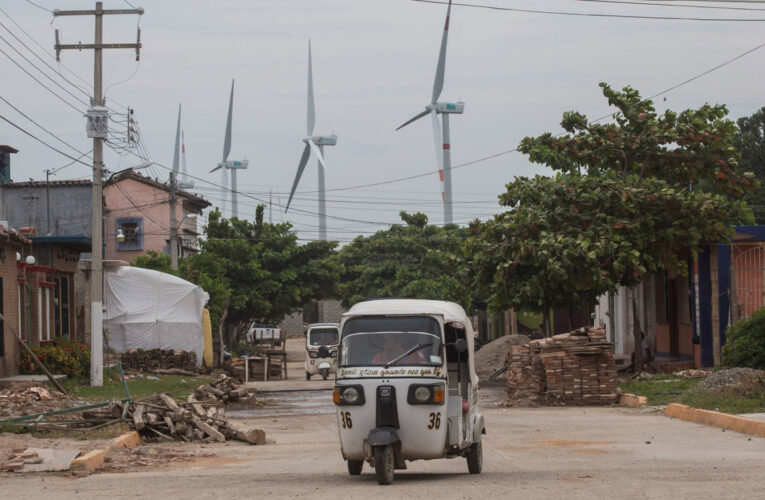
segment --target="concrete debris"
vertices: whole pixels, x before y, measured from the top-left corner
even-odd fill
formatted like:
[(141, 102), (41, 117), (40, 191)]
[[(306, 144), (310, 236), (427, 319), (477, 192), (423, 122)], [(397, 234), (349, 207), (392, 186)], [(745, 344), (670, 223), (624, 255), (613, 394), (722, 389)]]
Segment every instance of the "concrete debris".
[(506, 405), (562, 404), (581, 405), (610, 405), (618, 401), (616, 371), (611, 344), (606, 340), (605, 329), (581, 328), (574, 331), (544, 339), (535, 340), (526, 345), (512, 346), (507, 356), (508, 363), (507, 394)]
[(21, 415), (42, 413), (67, 408), (79, 404), (66, 396), (57, 392), (41, 386), (28, 386), (22, 388), (13, 386), (6, 389), (0, 390), (0, 420)]
[(22, 452), (13, 453), (9, 459), (0, 466), (0, 470), (8, 472), (38, 472), (61, 471), (69, 470), (72, 462), (80, 452), (79, 450), (29, 448)]

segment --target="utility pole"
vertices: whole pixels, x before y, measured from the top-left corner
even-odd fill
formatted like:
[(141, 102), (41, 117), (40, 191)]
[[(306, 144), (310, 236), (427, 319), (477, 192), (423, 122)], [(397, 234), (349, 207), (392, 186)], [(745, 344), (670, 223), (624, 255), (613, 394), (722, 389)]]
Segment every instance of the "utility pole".
[(93, 137), (93, 179), (92, 202), (92, 257), (90, 291), (91, 307), (91, 358), (90, 381), (92, 386), (103, 386), (103, 380), (103, 211), (102, 188), (103, 160), (103, 142), (108, 136), (108, 111), (104, 106), (102, 83), (102, 57), (103, 49), (136, 49), (136, 60), (139, 60), (141, 44), (140, 39), (140, 28), (137, 32), (137, 44), (103, 44), (103, 15), (144, 14), (144, 8), (130, 9), (104, 10), (102, 1), (98, 1), (94, 10), (71, 10), (67, 11), (53, 10), (53, 16), (95, 16), (95, 38), (93, 44), (59, 44), (59, 31), (57, 29), (55, 49), (59, 61), (61, 50), (71, 50), (94, 49), (94, 85), (92, 107), (88, 112), (88, 137)]
[(178, 269), (178, 230), (176, 216), (177, 192), (177, 182), (175, 172), (170, 172), (170, 198), (169, 202), (170, 206), (170, 242), (171, 267), (174, 271)]

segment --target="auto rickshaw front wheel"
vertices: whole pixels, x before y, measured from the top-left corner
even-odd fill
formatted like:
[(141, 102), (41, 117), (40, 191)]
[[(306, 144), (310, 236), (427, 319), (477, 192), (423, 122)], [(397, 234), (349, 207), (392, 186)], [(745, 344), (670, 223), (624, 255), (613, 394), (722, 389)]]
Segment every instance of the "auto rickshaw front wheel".
[(395, 465), (395, 459), (393, 447), (390, 445), (385, 445), (383, 446), (378, 446), (374, 448), (374, 453), (375, 471), (378, 484), (383, 485), (388, 485), (393, 482)]
[(482, 446), (480, 441), (472, 444), (469, 449), (467, 455), (467, 459), (468, 469), (471, 474), (479, 474), (482, 469)]
[(311, 380), (311, 374), (308, 372), (306, 372), (306, 380), (309, 381)]
[(361, 474), (364, 462), (363, 460), (348, 459), (347, 464), (349, 474), (353, 476)]

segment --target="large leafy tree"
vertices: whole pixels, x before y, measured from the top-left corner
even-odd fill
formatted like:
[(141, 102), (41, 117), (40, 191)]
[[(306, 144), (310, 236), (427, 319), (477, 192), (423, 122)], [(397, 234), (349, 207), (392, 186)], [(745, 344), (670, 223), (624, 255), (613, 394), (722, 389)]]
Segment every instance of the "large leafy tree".
[(738, 129), (734, 136), (736, 145), (741, 155), (740, 164), (740, 171), (751, 171), (761, 183), (753, 192), (746, 194), (745, 199), (755, 215), (756, 224), (765, 224), (765, 185), (761, 184), (765, 181), (765, 106), (750, 116), (741, 118), (737, 121)]
[[(581, 303), (593, 304), (597, 297), (622, 285), (636, 285), (646, 273), (667, 268), (682, 274), (686, 272), (685, 258), (694, 254), (699, 242), (725, 239), (729, 224), (745, 219), (750, 215), (744, 203), (735, 197), (754, 189), (753, 175), (740, 172), (733, 136), (736, 124), (726, 119), (726, 107), (705, 105), (695, 110), (658, 114), (650, 100), (645, 100), (630, 86), (619, 92), (601, 83), (605, 97), (616, 109), (613, 123), (590, 123), (584, 115), (574, 112), (564, 113), (562, 125), (567, 134), (524, 138), (519, 148), (534, 162), (545, 164), (558, 172), (554, 177), (519, 178), (509, 184), (499, 202), (509, 210), (484, 223), (472, 226), (476, 234), (467, 247), (477, 273), (477, 284), (495, 308), (514, 308), (544, 312)], [(693, 188), (702, 182), (707, 189)]]
[(430, 299), (455, 301), (469, 309), (471, 305), (471, 296), (468, 284), (460, 272), (460, 248), (467, 235), (467, 229), (453, 225), (445, 226), (429, 225), (427, 215), (420, 213), (411, 214), (400, 212), (404, 225), (397, 225), (369, 236), (358, 236), (350, 244), (343, 246), (333, 260), (340, 264), (342, 271), (339, 289), (339, 295), (346, 307), (364, 299), (393, 297)]
[(219, 262), (220, 270), (215, 274), (228, 281), (231, 290), (227, 319), (228, 342), (235, 343), (248, 322), (254, 319), (270, 322), (278, 322), (286, 315), (314, 300), (330, 297), (335, 294), (339, 269), (328, 257), (333, 253), (336, 242), (311, 242), (301, 245), (293, 233), (289, 223), (273, 224), (263, 222), (263, 206), (258, 206), (255, 223), (239, 219), (223, 219), (217, 210), (210, 213), (201, 255), (212, 254)]

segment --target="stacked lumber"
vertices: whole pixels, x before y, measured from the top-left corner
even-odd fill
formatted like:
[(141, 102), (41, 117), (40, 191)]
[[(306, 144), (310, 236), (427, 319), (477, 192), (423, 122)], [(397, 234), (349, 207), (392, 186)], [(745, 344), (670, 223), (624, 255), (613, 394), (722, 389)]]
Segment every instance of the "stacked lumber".
[(130, 403), (127, 408), (126, 417), (131, 427), (147, 438), (166, 440), (221, 442), (231, 439), (241, 440), (254, 444), (265, 444), (265, 433), (261, 430), (227, 419), (223, 407), (227, 402), (238, 402), (249, 397), (246, 387), (237, 383), (234, 379), (224, 375), (216, 382), (199, 386), (194, 393), (188, 396), (186, 402), (179, 402), (164, 393)]
[(179, 350), (152, 349), (148, 350), (140, 349), (135, 350), (130, 350), (122, 354), (120, 360), (124, 369), (130, 369), (145, 372), (149, 372), (159, 370), (178, 369), (193, 372), (197, 371), (197, 357), (195, 352)]
[(568, 333), (557, 335), (551, 338), (534, 340), (525, 346), (512, 346), (508, 354), (507, 404), (560, 403), (578, 405), (592, 405), (613, 404), (618, 400), (617, 391), (616, 371), (612, 350), (612, 345), (606, 340), (605, 329), (583, 328)]

